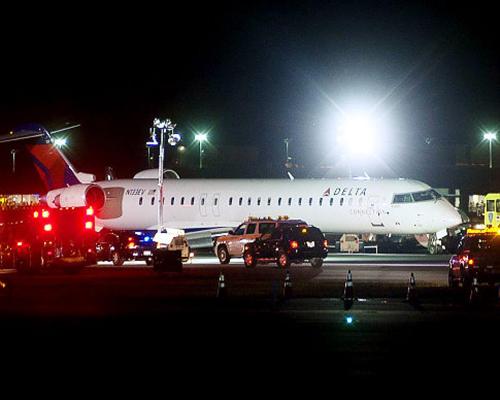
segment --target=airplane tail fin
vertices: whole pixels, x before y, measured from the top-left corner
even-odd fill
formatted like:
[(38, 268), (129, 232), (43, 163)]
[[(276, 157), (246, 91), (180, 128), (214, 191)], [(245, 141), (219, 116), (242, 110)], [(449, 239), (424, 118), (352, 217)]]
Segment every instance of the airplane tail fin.
[(77, 173), (72, 166), (66, 159), (58, 148), (50, 142), (44, 143), (29, 145), (27, 146), (37, 171), (48, 190), (70, 186), (75, 184), (82, 183), (77, 177)]
[(21, 127), (15, 130), (5, 141), (21, 140), (32, 138), (38, 138), (38, 142), (27, 146), (37, 171), (48, 190), (65, 187), (81, 183), (90, 183), (96, 180), (94, 175), (77, 172), (76, 170), (60, 149), (55, 146), (50, 134), (42, 125), (30, 124)]

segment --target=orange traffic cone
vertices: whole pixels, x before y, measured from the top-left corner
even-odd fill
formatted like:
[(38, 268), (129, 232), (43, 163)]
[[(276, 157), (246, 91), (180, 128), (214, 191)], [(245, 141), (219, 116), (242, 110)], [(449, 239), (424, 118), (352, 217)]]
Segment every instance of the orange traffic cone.
[(416, 282), (415, 277), (413, 273), (411, 273), (408, 283), (407, 297), (406, 300), (409, 304), (414, 305), (418, 303), (418, 301), (416, 289)]
[(345, 281), (343, 297), (342, 297), (344, 304), (344, 309), (348, 309), (352, 307), (354, 300), (353, 284), (352, 279), (352, 274), (350, 270), (348, 270), (346, 277), (346, 281)]
[(11, 293), (11, 288), (7, 281), (4, 281), (0, 280), (0, 298), (4, 297), (2, 298), (10, 297)]
[(219, 276), (218, 283), (216, 298), (217, 297), (218, 299), (222, 299), (226, 297), (227, 295), (227, 290), (224, 276), (222, 272), (221, 271)]
[(283, 298), (286, 299), (290, 298), (292, 295), (292, 284), (290, 276), (290, 273), (287, 269), (285, 280), (283, 286)]
[(478, 282), (477, 277), (474, 277), (472, 281), (472, 284), (470, 290), (469, 300), (470, 304), (477, 304), (479, 300), (479, 286)]

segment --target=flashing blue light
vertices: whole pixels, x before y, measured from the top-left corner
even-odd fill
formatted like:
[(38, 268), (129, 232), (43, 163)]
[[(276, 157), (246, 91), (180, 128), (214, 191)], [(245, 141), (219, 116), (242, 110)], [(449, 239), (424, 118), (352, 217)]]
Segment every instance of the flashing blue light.
[(348, 325), (351, 325), (353, 322), (353, 317), (351, 316), (346, 316), (345, 320)]
[(144, 237), (144, 242), (149, 242), (151, 239), (151, 237), (147, 236)]

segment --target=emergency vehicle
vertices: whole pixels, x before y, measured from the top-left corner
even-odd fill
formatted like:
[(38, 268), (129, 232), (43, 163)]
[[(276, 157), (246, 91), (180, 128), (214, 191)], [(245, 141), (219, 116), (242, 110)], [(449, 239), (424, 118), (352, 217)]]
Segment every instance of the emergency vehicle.
[(14, 268), (21, 272), (37, 272), (41, 270), (56, 267), (60, 268), (66, 272), (77, 272), (85, 266), (96, 263), (95, 247), (97, 236), (94, 224), (94, 211), (92, 207), (84, 208), (50, 209), (40, 206), (1, 209), (0, 214), (0, 268)]
[(484, 225), (489, 228), (499, 229), (500, 223), (500, 193), (488, 193), (485, 197), (484, 221)]
[(450, 287), (457, 287), (461, 285), (464, 289), (469, 289), (475, 277), (478, 283), (488, 283), (492, 285), (500, 281), (500, 230), (495, 228), (488, 228), (486, 229), (468, 229), (467, 234), (463, 237), (458, 245), (457, 254), (451, 257), (449, 264), (449, 271), (448, 278)]

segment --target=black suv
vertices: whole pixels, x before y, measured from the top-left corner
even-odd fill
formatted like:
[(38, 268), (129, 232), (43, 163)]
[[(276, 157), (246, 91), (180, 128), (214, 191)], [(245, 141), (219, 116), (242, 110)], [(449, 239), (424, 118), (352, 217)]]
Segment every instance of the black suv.
[(449, 286), (455, 287), (462, 283), (464, 289), (471, 286), (473, 278), (477, 278), (478, 283), (485, 282), (492, 284), (496, 282), (500, 281), (500, 235), (493, 233), (484, 233), (480, 231), (479, 233), (469, 233), (461, 239), (457, 249), (457, 254), (451, 257), (449, 264)]
[(282, 268), (287, 268), (292, 263), (299, 263), (309, 260), (312, 266), (318, 268), (322, 266), (323, 260), (327, 255), (328, 251), (326, 239), (320, 230), (313, 226), (305, 224), (301, 222), (294, 223), (291, 221), (277, 224), (271, 232), (263, 235), (251, 243), (246, 244), (243, 255), (244, 262), (246, 267), (250, 268), (254, 267), (257, 263), (262, 263), (277, 262), (278, 266)]

